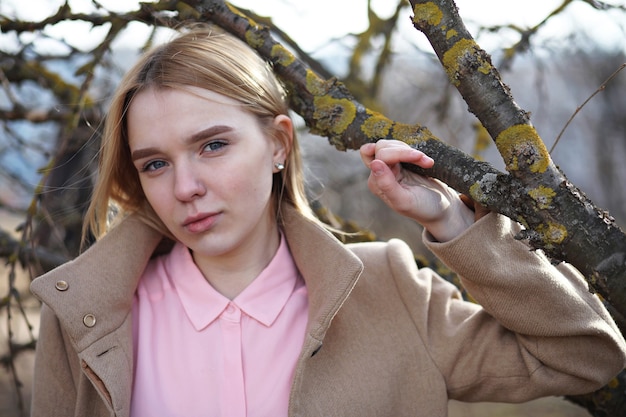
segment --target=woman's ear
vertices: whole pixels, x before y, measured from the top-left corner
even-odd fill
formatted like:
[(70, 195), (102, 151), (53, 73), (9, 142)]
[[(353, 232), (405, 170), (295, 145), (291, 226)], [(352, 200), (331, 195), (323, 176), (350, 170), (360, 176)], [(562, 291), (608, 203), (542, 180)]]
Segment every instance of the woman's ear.
[(273, 121), (274, 138), (273, 138), (275, 146), (274, 153), (274, 161), (279, 162), (284, 164), (288, 157), (291, 151), (294, 138), (293, 137), (293, 121), (286, 115), (282, 114), (275, 117)]

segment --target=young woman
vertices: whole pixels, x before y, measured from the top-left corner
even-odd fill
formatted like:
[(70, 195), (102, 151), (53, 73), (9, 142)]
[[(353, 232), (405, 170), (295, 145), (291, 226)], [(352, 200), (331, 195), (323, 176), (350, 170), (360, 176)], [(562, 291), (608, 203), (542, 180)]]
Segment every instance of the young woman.
[(497, 214), (471, 211), (447, 185), (403, 171), (400, 161), (430, 167), (434, 160), (398, 141), (380, 141), (361, 148), (362, 161), (371, 169), (370, 188), (396, 210), (424, 225), (426, 245), (463, 278), (463, 283), (481, 305), (464, 302), (456, 289), (429, 269), (417, 269), (411, 250), (401, 240), (343, 246), (313, 216), (304, 195), (300, 156), (284, 93), (269, 67), (246, 44), (212, 29), (194, 29), (147, 54), (126, 75), (112, 100), (102, 144), (100, 175), (86, 222), (100, 240), (77, 259), (33, 281), (32, 292), (44, 302), (36, 357), (32, 416), (386, 416), (446, 416), (448, 398), (466, 401), (525, 401), (539, 396), (586, 393), (603, 385), (624, 367), (625, 342), (613, 321), (577, 272), (565, 264), (556, 269), (546, 258), (513, 238), (520, 226)]

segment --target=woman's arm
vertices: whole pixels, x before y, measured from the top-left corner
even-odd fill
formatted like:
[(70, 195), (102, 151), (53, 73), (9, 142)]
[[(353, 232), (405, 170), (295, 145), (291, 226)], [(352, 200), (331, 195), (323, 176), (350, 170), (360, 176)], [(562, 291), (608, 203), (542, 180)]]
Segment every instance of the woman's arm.
[[(445, 318), (429, 330), (433, 353), (442, 369), (446, 369), (451, 398), (469, 401), (524, 401), (538, 396), (579, 394), (589, 392), (601, 387), (625, 367), (626, 344), (619, 330), (597, 296), (590, 293), (587, 285), (580, 273), (568, 264), (553, 265), (540, 251), (532, 251), (522, 242), (513, 238), (521, 230), (518, 224), (503, 216), (493, 213), (480, 220), (456, 238), (446, 243), (435, 242), (426, 235), (426, 245), (433, 253), (461, 277), (462, 285), (482, 308), (459, 323), (454, 337), (463, 337), (464, 343), (451, 343), (438, 326), (444, 324)], [(440, 355), (447, 348), (448, 355)]]
[(626, 342), (597, 296), (589, 293), (586, 283), (578, 271), (568, 265), (554, 266), (540, 251), (534, 251), (515, 238), (521, 226), (505, 217), (494, 213), (487, 215), (485, 209), (476, 206), (475, 213), (463, 202), (458, 194), (444, 183), (409, 172), (402, 168), (401, 163), (406, 161), (428, 169), (435, 163), (431, 158), (401, 142), (382, 140), (374, 144), (364, 145), (361, 149), (362, 160), (371, 169), (368, 187), (394, 210), (422, 224), (426, 230), (424, 237), (427, 247), (461, 277), (463, 285), (482, 308), (470, 308), (468, 303), (451, 296), (447, 285), (434, 285), (442, 279), (435, 279), (423, 287), (413, 289), (410, 282), (398, 277), (399, 286), (407, 285), (402, 294), (417, 323), (423, 315), (423, 303), (417, 302), (427, 288), (432, 293), (427, 301), (430, 314), (420, 330), (446, 381), (451, 398), (469, 401), (523, 401), (540, 396), (551, 395), (578, 394), (599, 388), (624, 367), (626, 359)]

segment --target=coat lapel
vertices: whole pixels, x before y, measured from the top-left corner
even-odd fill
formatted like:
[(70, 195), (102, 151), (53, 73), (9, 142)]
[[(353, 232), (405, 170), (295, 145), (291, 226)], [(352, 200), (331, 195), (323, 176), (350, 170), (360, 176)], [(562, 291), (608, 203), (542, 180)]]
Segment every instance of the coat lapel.
[(283, 213), (284, 231), (293, 257), (299, 270), (305, 281), (309, 296), (309, 317), (307, 334), (321, 342), (331, 321), (354, 287), (363, 269), (363, 264), (354, 254), (326, 230), (304, 217), (293, 208), (289, 207)]

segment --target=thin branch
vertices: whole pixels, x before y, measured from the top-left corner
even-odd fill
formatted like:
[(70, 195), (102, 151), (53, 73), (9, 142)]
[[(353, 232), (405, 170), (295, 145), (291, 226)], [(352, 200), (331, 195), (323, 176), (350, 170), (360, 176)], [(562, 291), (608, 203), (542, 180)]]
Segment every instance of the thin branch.
[(562, 129), (559, 133), (555, 141), (549, 151), (551, 155), (559, 142), (562, 136), (569, 125), (586, 104), (591, 101), (592, 98), (602, 91), (604, 91), (607, 85), (611, 80), (617, 76), (619, 72), (626, 68), (626, 63), (624, 63), (619, 66), (617, 70), (613, 73), (599, 86), (597, 90), (588, 97), (581, 105), (577, 107), (575, 111), (570, 117)]

